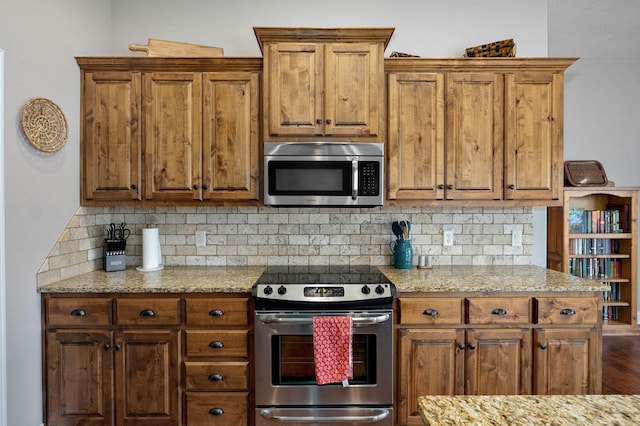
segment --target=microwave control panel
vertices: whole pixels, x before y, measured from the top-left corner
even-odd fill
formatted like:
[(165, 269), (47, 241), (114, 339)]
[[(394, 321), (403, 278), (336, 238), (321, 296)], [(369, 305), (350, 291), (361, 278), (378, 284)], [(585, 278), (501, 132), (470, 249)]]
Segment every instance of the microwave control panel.
[(362, 161), (358, 163), (359, 180), (358, 185), (359, 191), (359, 195), (364, 196), (378, 196), (380, 191), (380, 173), (379, 169), (380, 163), (376, 161)]

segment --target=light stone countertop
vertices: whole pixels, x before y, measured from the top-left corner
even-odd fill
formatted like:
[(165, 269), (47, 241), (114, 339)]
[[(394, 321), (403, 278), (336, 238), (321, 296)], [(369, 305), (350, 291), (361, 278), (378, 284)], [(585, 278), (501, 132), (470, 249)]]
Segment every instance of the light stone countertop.
[[(236, 266), (218, 267), (196, 266), (166, 266), (163, 270), (152, 272), (140, 272), (133, 268), (115, 272), (95, 271), (38, 287), (38, 292), (43, 293), (233, 293), (248, 293), (266, 267), (260, 266)], [(380, 270), (396, 285), (398, 292), (586, 292), (607, 290), (608, 286), (535, 266), (437, 266), (429, 270), (399, 270), (389, 266), (379, 266)]]
[(39, 287), (38, 292), (43, 293), (248, 293), (265, 268), (261, 266), (239, 266), (217, 267), (196, 266), (192, 267), (168, 266), (159, 271), (149, 272), (140, 272), (133, 268), (128, 268), (124, 271), (106, 272), (102, 270), (95, 271)]
[(588, 280), (537, 266), (435, 266), (431, 269), (416, 269), (402, 270), (389, 266), (378, 267), (396, 286), (398, 293), (405, 292), (591, 292), (608, 290), (609, 286), (592, 280)]
[(483, 426), (523, 426), (546, 425), (560, 426), (601, 425), (634, 426), (640, 424), (640, 395), (549, 395), (545, 396), (533, 395), (510, 396), (420, 396), (418, 400), (420, 414), (425, 425), (452, 426), (464, 425)]

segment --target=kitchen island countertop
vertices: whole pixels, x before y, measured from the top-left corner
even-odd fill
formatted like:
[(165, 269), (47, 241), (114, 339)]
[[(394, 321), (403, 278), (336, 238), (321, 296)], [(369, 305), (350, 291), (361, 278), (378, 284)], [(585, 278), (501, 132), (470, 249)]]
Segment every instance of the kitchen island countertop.
[(452, 426), (462, 425), (523, 426), (545, 425), (564, 426), (587, 425), (605, 425), (630, 426), (640, 424), (640, 395), (511, 395), (509, 396), (422, 396), (418, 398), (420, 414), (425, 425)]
[(431, 269), (419, 269), (415, 268), (403, 270), (388, 266), (378, 267), (396, 286), (398, 292), (463, 292), (592, 292), (609, 290), (609, 286), (593, 280), (589, 280), (537, 266), (525, 265), (521, 266), (435, 266)]

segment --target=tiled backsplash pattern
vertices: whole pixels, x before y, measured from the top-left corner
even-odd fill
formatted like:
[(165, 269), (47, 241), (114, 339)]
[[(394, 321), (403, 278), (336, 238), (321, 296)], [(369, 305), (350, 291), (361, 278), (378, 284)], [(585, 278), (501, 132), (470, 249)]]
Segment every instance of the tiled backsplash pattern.
[[(370, 209), (237, 207), (81, 207), (74, 216), (49, 255), (38, 274), (38, 284), (42, 285), (103, 268), (103, 250), (106, 224), (125, 222), (131, 231), (127, 244), (127, 266), (142, 265), (141, 229), (148, 224), (158, 226), (164, 265), (311, 265), (358, 264), (386, 265), (392, 262), (389, 245), (395, 238), (391, 230), (391, 221), (410, 220), (414, 259), (420, 254), (432, 255), (434, 265), (527, 265), (532, 263), (533, 213), (530, 207), (446, 207), (424, 208), (379, 207)], [(523, 233), (522, 247), (511, 247), (511, 230), (519, 230)], [(197, 247), (195, 243), (196, 230), (206, 232), (207, 246)], [(443, 246), (443, 230), (453, 230), (454, 246)]]

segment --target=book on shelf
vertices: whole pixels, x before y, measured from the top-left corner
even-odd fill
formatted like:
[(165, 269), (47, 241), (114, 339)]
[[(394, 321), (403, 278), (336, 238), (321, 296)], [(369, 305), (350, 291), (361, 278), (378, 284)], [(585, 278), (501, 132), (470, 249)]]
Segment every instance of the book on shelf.
[(592, 233), (619, 233), (628, 232), (628, 220), (629, 206), (625, 204), (615, 205), (610, 203), (605, 210), (586, 210), (578, 208), (573, 208), (569, 210), (569, 232), (577, 234)]
[(619, 316), (619, 311), (618, 307), (612, 306), (606, 306), (604, 307), (603, 308), (603, 319), (605, 322), (608, 321), (613, 321), (618, 320)]
[(569, 273), (572, 275), (589, 279), (601, 279), (603, 280), (620, 277), (622, 273), (622, 263), (621, 259), (601, 258), (569, 258)]

